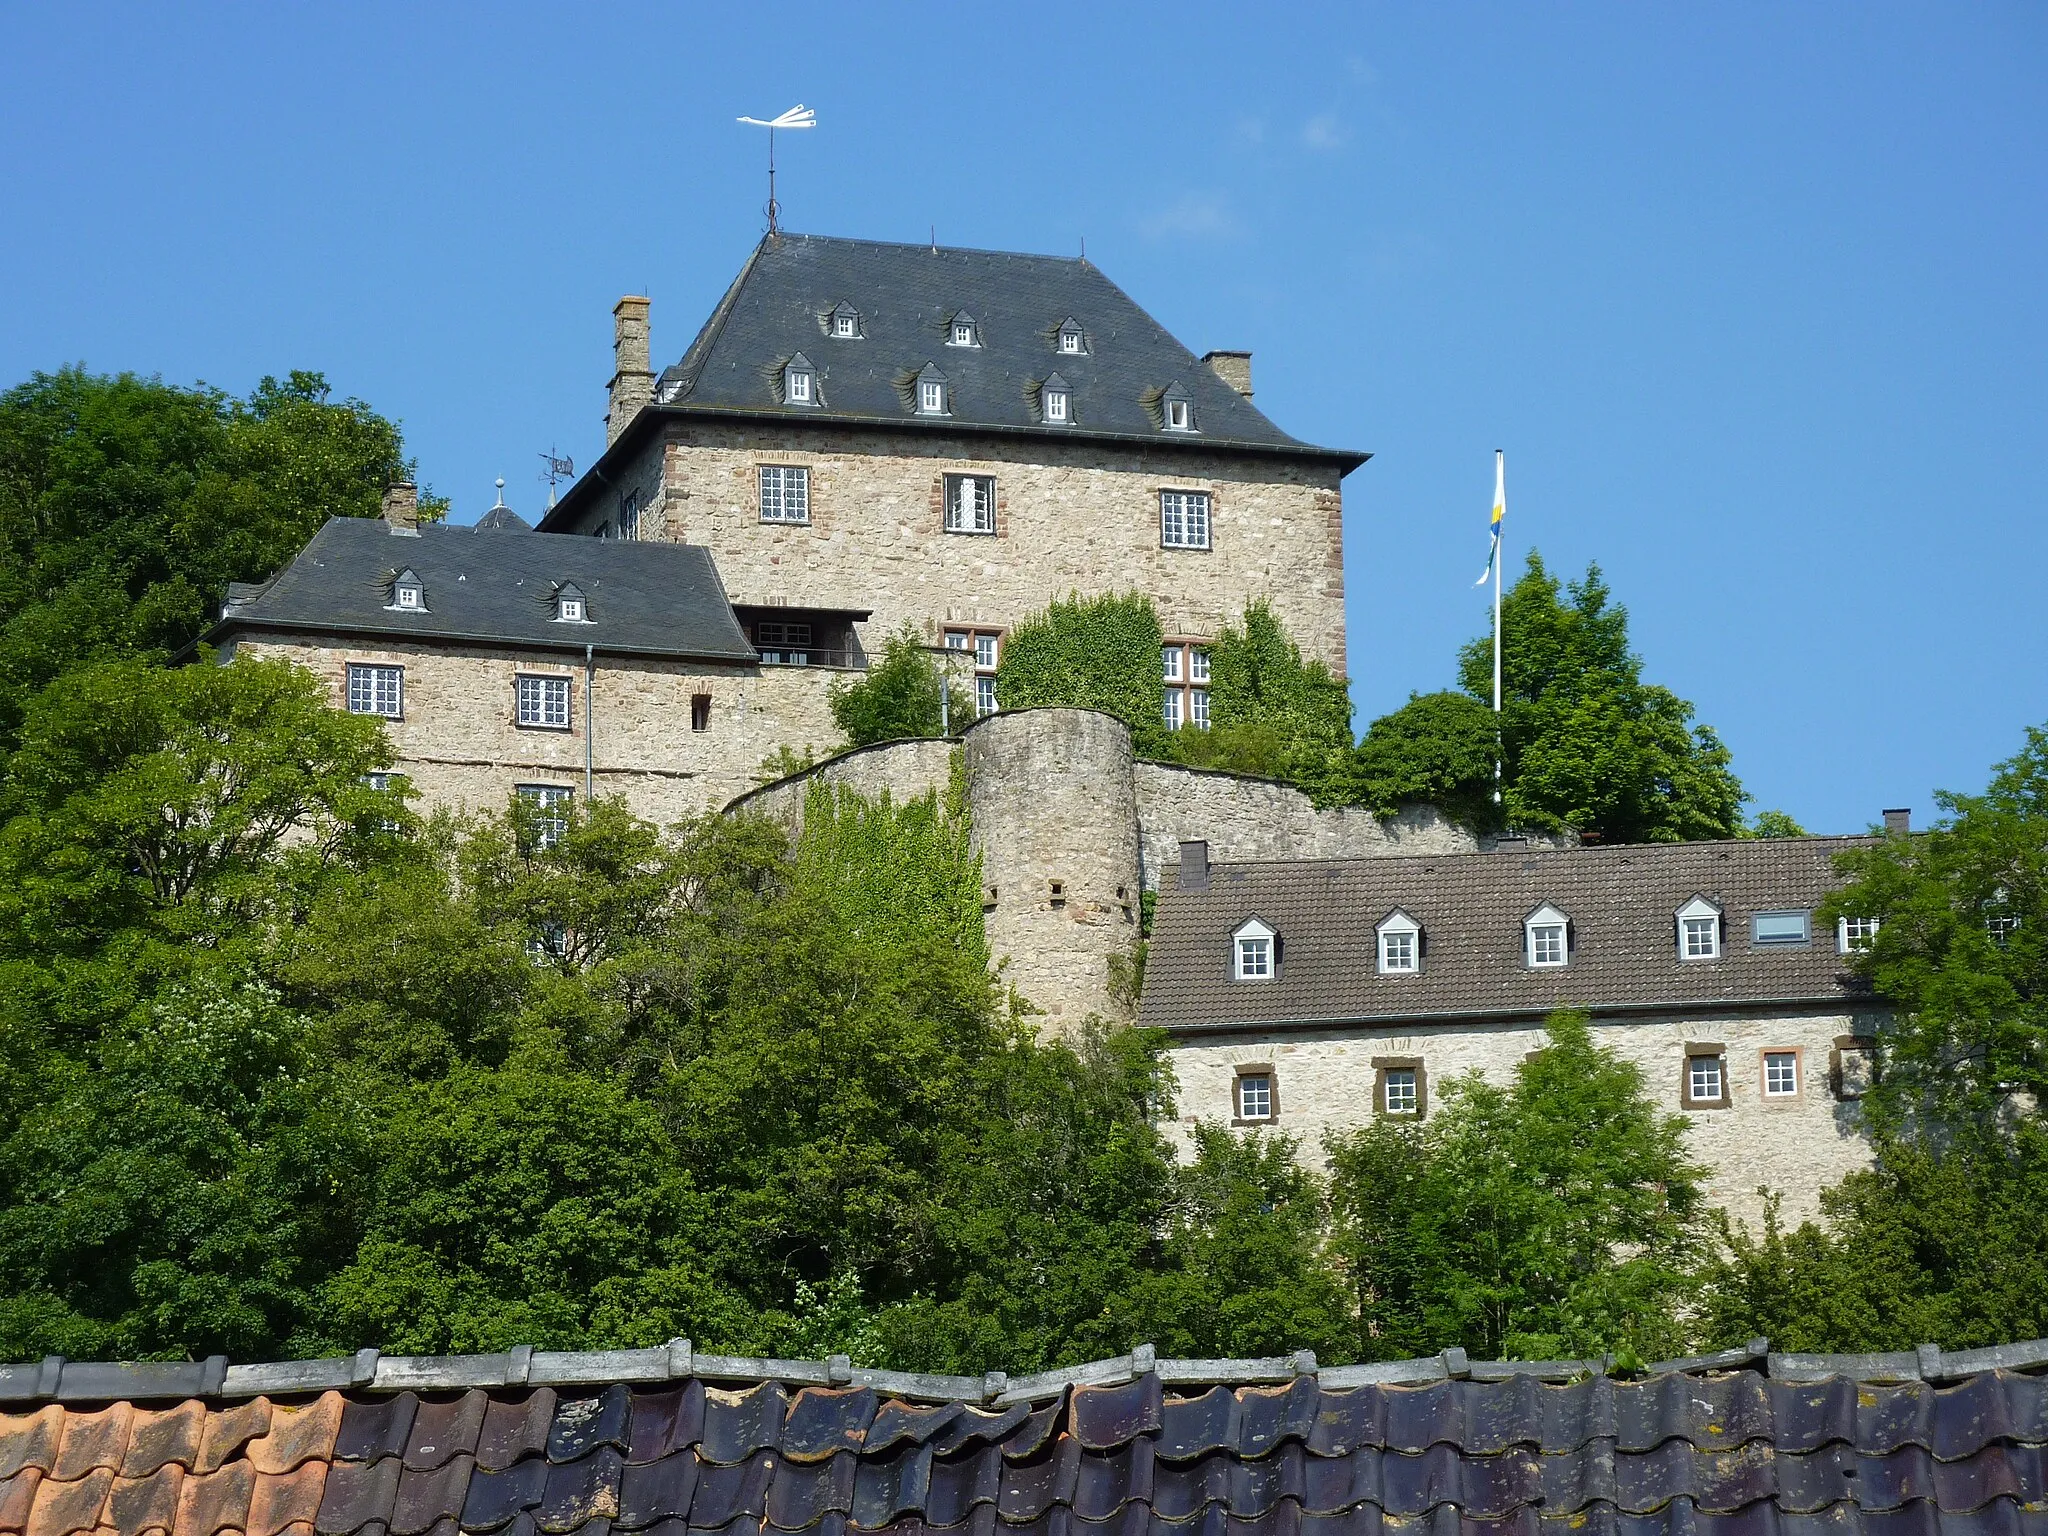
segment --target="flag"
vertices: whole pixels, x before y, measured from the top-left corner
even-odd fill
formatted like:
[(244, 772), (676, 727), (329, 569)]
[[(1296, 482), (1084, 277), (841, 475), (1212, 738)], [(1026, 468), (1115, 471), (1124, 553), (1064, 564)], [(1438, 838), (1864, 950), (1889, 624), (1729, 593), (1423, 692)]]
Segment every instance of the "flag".
[(1482, 587), (1493, 574), (1500, 548), (1501, 528), (1505, 510), (1504, 467), (1504, 454), (1497, 453), (1497, 472), (1496, 489), (1490, 521), (1491, 544), (1487, 566), (1474, 585)]

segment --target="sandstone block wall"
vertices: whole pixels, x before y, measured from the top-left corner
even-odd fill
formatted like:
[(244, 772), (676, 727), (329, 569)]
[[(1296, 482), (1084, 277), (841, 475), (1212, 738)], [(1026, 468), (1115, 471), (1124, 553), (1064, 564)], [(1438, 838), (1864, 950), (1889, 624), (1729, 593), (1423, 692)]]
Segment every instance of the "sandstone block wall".
[[(1267, 598), (1302, 650), (1342, 674), (1346, 665), (1340, 477), (1334, 464), (1191, 448), (911, 434), (777, 421), (758, 423), (677, 420), (583, 514), (575, 532), (593, 532), (616, 517), (620, 497), (633, 486), (643, 489), (642, 535), (709, 547), (734, 602), (872, 610), (861, 640), (871, 650), (907, 622), (927, 634), (950, 622), (1005, 629), (1061, 597), (1137, 589), (1153, 598), (1169, 635), (1211, 636), (1255, 598)], [(940, 484), (946, 473), (992, 474), (997, 482), (998, 532), (991, 536), (944, 532)], [(1212, 548), (1206, 552), (1160, 548), (1158, 494), (1163, 489), (1206, 490), (1212, 497)], [(764, 463), (808, 466), (812, 522), (807, 526), (764, 525), (759, 521), (756, 471)]]
[(794, 836), (802, 831), (804, 808), (810, 787), (817, 783), (850, 789), (873, 801), (885, 793), (898, 806), (932, 791), (946, 792), (958, 743), (939, 739), (887, 742), (843, 753), (806, 772), (782, 779), (743, 795), (725, 807), (729, 811), (765, 815), (783, 824)]
[[(1671, 1015), (1595, 1022), (1593, 1036), (1641, 1068), (1646, 1086), (1668, 1111), (1685, 1113), (1692, 1123), (1686, 1141), (1693, 1156), (1708, 1166), (1707, 1198), (1755, 1226), (1763, 1209), (1760, 1185), (1784, 1193), (1783, 1217), (1791, 1224), (1818, 1214), (1818, 1192), (1871, 1160), (1856, 1101), (1835, 1098), (1829, 1062), (1836, 1037), (1871, 1034), (1874, 1021), (1835, 1011), (1748, 1017)], [(1446, 1082), (1476, 1068), (1494, 1082), (1506, 1082), (1526, 1054), (1544, 1043), (1540, 1024), (1473, 1022), (1387, 1030), (1246, 1032), (1214, 1037), (1182, 1037), (1169, 1051), (1177, 1081), (1180, 1135), (1198, 1120), (1231, 1120), (1234, 1077), (1241, 1067), (1265, 1067), (1274, 1075), (1278, 1114), (1273, 1127), (1299, 1137), (1305, 1161), (1321, 1160), (1325, 1134), (1362, 1127), (1374, 1117), (1375, 1058), (1415, 1058), (1424, 1063), (1429, 1111), (1437, 1109)], [(1688, 1044), (1722, 1045), (1730, 1089), (1728, 1108), (1681, 1108), (1681, 1081)], [(1761, 1056), (1765, 1050), (1800, 1052), (1800, 1091), (1789, 1100), (1764, 1099)]]
[[(587, 732), (594, 794), (624, 793), (634, 813), (663, 824), (714, 811), (754, 784), (760, 763), (783, 745), (828, 750), (842, 738), (828, 711), (831, 673), (822, 669), (712, 666), (598, 655), (586, 710), (583, 658), (563, 653), (487, 647), (454, 648), (390, 641), (359, 645), (345, 636), (245, 636), (232, 647), (232, 655), (284, 656), (306, 667), (327, 684), (338, 707), (345, 705), (346, 667), (352, 661), (404, 668), (404, 717), (384, 724), (398, 756), (394, 768), (410, 777), (424, 809), (498, 807), (518, 783), (558, 784), (583, 794)], [(566, 730), (522, 727), (515, 722), (514, 678), (522, 673), (570, 678), (571, 724)], [(711, 698), (709, 729), (692, 730), (692, 697)]]

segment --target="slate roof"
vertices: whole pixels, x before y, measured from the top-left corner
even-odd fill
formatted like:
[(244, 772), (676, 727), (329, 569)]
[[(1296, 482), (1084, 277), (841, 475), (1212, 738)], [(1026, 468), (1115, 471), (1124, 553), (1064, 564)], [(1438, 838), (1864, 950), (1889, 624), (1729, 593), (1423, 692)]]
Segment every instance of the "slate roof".
[[(703, 547), (428, 524), (415, 537), (395, 534), (382, 519), (333, 518), (324, 525), (285, 569), (265, 584), (232, 584), (221, 622), (208, 638), (213, 642), (244, 630), (299, 630), (558, 649), (752, 663), (757, 657), (735, 618), (710, 554)], [(393, 581), (409, 569), (424, 585), (425, 612), (397, 611), (390, 606)], [(555, 591), (572, 584), (585, 599), (589, 623), (565, 624), (553, 619)]]
[(894, 1536), (1381, 1536), (1388, 1532), (1718, 1536), (2034, 1536), (2048, 1530), (2048, 1376), (2048, 1341), (1948, 1356), (1931, 1346), (1895, 1357), (1798, 1357), (1752, 1347), (1619, 1381), (1598, 1361), (1489, 1366), (1453, 1350), (1428, 1360), (1318, 1370), (1312, 1355), (1260, 1361), (1160, 1361), (1149, 1351), (1031, 1379), (908, 1377), (827, 1363), (715, 1359), (674, 1345), (602, 1355), (548, 1354), (297, 1362), (273, 1366), (98, 1366), (53, 1361), (0, 1370), (0, 1530), (15, 1536), (217, 1536), (482, 1536), (889, 1531)]
[[(1540, 1015), (1563, 1005), (1615, 1011), (1868, 1000), (1837, 954), (1835, 934), (1816, 925), (1806, 947), (1754, 948), (1749, 918), (1759, 910), (1811, 908), (1833, 887), (1832, 856), (1870, 841), (1862, 837), (1812, 837), (1669, 844), (1520, 849), (1437, 856), (1214, 864), (1205, 890), (1182, 889), (1177, 866), (1163, 872), (1141, 1010), (1141, 1023), (1182, 1032), (1246, 1024), (1413, 1020)], [(1681, 962), (1677, 957), (1675, 913), (1697, 893), (1723, 907), (1722, 958)], [(1230, 934), (1253, 915), (1279, 932), (1279, 971), (1271, 981), (1232, 980)], [(1533, 970), (1523, 963), (1523, 919), (1546, 901), (1570, 920), (1570, 964)], [(1376, 927), (1397, 907), (1422, 925), (1423, 951), (1419, 974), (1382, 976), (1377, 969)]]

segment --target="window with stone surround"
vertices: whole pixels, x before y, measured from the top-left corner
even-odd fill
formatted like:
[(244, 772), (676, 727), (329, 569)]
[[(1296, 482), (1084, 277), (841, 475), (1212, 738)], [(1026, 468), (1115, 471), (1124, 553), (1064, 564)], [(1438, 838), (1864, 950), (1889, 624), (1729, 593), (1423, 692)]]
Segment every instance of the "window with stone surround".
[(1160, 540), (1162, 548), (1206, 551), (1211, 548), (1210, 518), (1211, 500), (1208, 491), (1162, 490), (1160, 494)]
[(1724, 1048), (1719, 1044), (1694, 1043), (1687, 1045), (1681, 1085), (1681, 1107), (1688, 1108), (1729, 1108), (1730, 1100)]
[(958, 474), (944, 476), (945, 532), (972, 534), (994, 534), (996, 530), (996, 480), (991, 476)]
[(760, 465), (757, 470), (759, 518), (763, 523), (804, 524), (809, 523), (808, 467), (799, 465)]
[(391, 720), (403, 717), (403, 667), (389, 665), (349, 663), (346, 668), (346, 705), (349, 713), (378, 715)]
[(539, 846), (544, 849), (556, 846), (567, 830), (573, 791), (565, 786), (538, 784), (515, 785), (515, 794), (532, 809), (532, 829)]
[(1420, 1057), (1379, 1057), (1372, 1060), (1374, 1072), (1373, 1104), (1375, 1112), (1381, 1116), (1420, 1119), (1427, 1113), (1427, 1071)]
[(571, 679), (565, 675), (520, 674), (515, 677), (515, 719), (518, 726), (528, 728), (567, 730), (570, 724)]
[(1270, 1065), (1261, 1064), (1236, 1068), (1233, 1085), (1233, 1119), (1240, 1124), (1268, 1123), (1277, 1118), (1277, 1087), (1275, 1075)]
[(1002, 632), (994, 629), (948, 627), (944, 632), (945, 646), (950, 653), (972, 654), (972, 674), (977, 717), (993, 714), (997, 710), (996, 681)]
[(710, 729), (712, 709), (712, 696), (708, 694), (694, 694), (691, 699), (691, 728), (693, 732), (705, 732)]

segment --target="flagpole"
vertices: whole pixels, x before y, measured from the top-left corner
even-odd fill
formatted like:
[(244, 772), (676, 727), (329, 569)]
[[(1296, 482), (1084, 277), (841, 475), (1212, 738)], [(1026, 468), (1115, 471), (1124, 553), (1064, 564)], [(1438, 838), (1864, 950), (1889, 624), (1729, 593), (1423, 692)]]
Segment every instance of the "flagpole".
[[(1495, 525), (1494, 572), (1493, 705), (1496, 716), (1496, 779), (1495, 796), (1496, 806), (1501, 803), (1502, 761), (1504, 746), (1501, 738), (1500, 719), (1502, 707), (1502, 579), (1504, 526)], [(1504, 485), (1504, 450), (1497, 450), (1497, 483)]]

